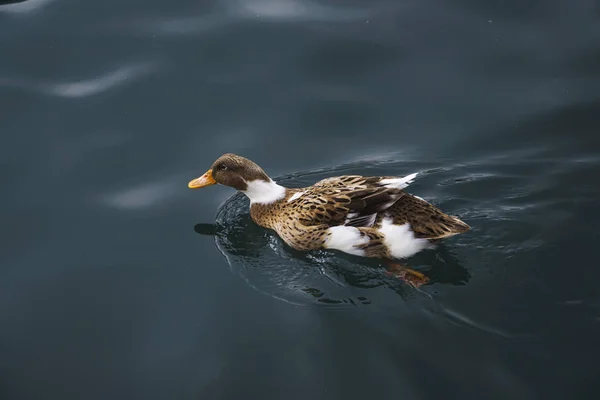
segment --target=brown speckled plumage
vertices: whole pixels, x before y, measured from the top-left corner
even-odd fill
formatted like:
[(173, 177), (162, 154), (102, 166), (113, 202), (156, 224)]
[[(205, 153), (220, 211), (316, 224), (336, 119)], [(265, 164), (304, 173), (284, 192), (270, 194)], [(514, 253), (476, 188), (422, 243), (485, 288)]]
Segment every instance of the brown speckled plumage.
[[(250, 213), (253, 220), (259, 225), (273, 230), (291, 247), (298, 250), (314, 250), (323, 248), (331, 233), (329, 228), (343, 225), (358, 228), (362, 242), (354, 247), (364, 251), (363, 255), (369, 257), (391, 258), (390, 250), (385, 242), (385, 235), (379, 230), (385, 218), (394, 225), (401, 226), (408, 223), (415, 238), (433, 241), (449, 237), (470, 230), (469, 226), (457, 218), (446, 214), (424, 200), (405, 192), (401, 187), (390, 187), (389, 180), (398, 180), (403, 179), (398, 177), (365, 177), (357, 175), (348, 175), (324, 179), (309, 187), (297, 189), (282, 188), (269, 180), (264, 183), (274, 185), (282, 190), (282, 196), (271, 202), (251, 202)], [(252, 181), (244, 175), (246, 171), (252, 172), (252, 176), (261, 176), (262, 169), (249, 160), (239, 156), (228, 154), (215, 161), (213, 168), (219, 168), (219, 178), (225, 182)], [(228, 169), (227, 165), (236, 166)]]

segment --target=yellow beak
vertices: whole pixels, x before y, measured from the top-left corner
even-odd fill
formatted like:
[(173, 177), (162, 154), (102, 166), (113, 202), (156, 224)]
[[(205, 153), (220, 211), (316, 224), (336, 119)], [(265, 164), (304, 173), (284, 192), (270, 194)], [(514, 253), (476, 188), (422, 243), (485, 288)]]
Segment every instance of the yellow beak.
[(205, 174), (198, 178), (194, 179), (189, 182), (188, 187), (191, 189), (195, 189), (202, 188), (207, 186), (212, 185), (217, 183), (214, 179), (212, 175), (212, 169), (209, 169)]

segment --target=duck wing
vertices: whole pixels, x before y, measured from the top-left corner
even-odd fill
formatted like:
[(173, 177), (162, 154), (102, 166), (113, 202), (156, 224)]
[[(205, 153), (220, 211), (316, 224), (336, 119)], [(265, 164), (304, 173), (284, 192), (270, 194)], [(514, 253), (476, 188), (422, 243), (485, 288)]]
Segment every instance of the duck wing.
[(300, 221), (305, 225), (318, 225), (325, 224), (331, 226), (344, 225), (358, 227), (372, 227), (376, 221), (378, 213), (388, 209), (401, 197), (406, 194), (401, 189), (378, 186), (364, 187), (349, 186), (337, 187), (325, 186), (308, 188), (298, 197), (293, 201), (297, 204), (292, 205), (298, 212)]

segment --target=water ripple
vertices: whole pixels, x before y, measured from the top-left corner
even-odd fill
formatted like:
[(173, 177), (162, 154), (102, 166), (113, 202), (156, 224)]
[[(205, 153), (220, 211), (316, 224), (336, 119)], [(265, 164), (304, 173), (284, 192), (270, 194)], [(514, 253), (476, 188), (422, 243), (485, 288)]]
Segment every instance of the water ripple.
[(142, 184), (135, 187), (126, 189), (103, 197), (103, 202), (112, 207), (125, 210), (130, 209), (141, 209), (153, 206), (163, 201), (172, 196), (172, 193), (176, 193), (179, 186), (179, 182), (170, 178), (162, 181)]
[(52, 85), (48, 88), (51, 92), (59, 96), (66, 97), (86, 97), (101, 93), (149, 72), (154, 68), (148, 64), (142, 64), (138, 65), (124, 66), (104, 75), (86, 80)]
[(502, 330), (485, 324), (474, 320), (459, 312), (448, 308), (441, 308), (451, 322), (457, 323), (466, 326), (485, 332), (493, 334), (501, 337), (505, 339), (512, 339), (516, 336), (511, 333)]
[[(373, 15), (371, 11), (345, 6), (328, 6), (309, 1), (287, 0), (232, 0), (234, 1), (221, 2), (216, 8), (198, 15), (186, 15), (178, 17), (162, 17), (158, 20), (142, 21), (133, 22), (134, 29), (140, 32), (154, 34), (158, 32), (169, 35), (191, 35), (225, 27), (240, 20), (272, 21), (281, 22), (343, 22), (364, 20)], [(133, 21), (127, 21), (127, 27), (131, 26)]]
[(338, 21), (364, 19), (370, 15), (366, 11), (354, 8), (327, 6), (310, 1), (284, 0), (238, 0), (225, 3), (232, 13), (247, 17), (270, 19), (279, 21), (286, 20), (319, 21)]
[[(432, 285), (421, 288), (426, 293), (431, 293), (430, 287), (440, 290), (439, 284), (461, 285), (469, 282), (472, 273), (476, 273), (485, 281), (491, 281), (502, 268), (510, 271), (517, 257), (527, 257), (546, 247), (556, 231), (554, 227), (565, 223), (571, 215), (568, 210), (549, 212), (562, 204), (563, 200), (546, 196), (546, 192), (557, 185), (564, 186), (560, 179), (569, 179), (569, 174), (577, 172), (585, 163), (553, 159), (552, 163), (560, 165), (564, 178), (547, 167), (551, 149), (542, 147), (535, 149), (525, 149), (518, 153), (523, 162), (515, 166), (514, 158), (490, 155), (487, 165), (480, 159), (441, 166), (424, 163), (419, 158), (398, 160), (404, 158), (401, 154), (385, 154), (378, 157), (366, 157), (351, 163), (286, 175), (276, 179), (291, 188), (309, 185), (324, 177), (352, 173), (371, 175), (387, 175), (421, 171), (420, 179), (416, 180), (409, 192), (422, 196), (446, 212), (457, 215), (472, 226), (472, 231), (443, 242), (433, 251), (421, 253), (406, 261), (408, 265), (420, 269), (431, 278)], [(296, 304), (310, 304), (355, 306), (369, 304), (399, 304), (397, 299), (406, 300), (423, 297), (396, 280), (392, 281), (383, 273), (381, 264), (373, 260), (356, 260), (336, 253), (323, 251), (306, 254), (294, 251), (283, 244), (275, 234), (256, 226), (249, 217), (247, 199), (238, 193), (226, 201), (217, 214), (215, 239), (218, 248), (226, 258), (232, 270), (243, 278), (250, 286), (270, 296)], [(469, 268), (461, 265), (461, 259), (469, 260)]]
[(214, 13), (209, 14), (177, 16), (173, 17), (162, 16), (159, 18), (137, 18), (133, 20), (127, 20), (116, 27), (129, 30), (133, 29), (135, 33), (155, 36), (156, 34), (173, 35), (192, 35), (224, 27), (228, 25), (231, 21), (228, 20), (221, 15)]
[(141, 77), (153, 71), (158, 67), (154, 64), (148, 63), (137, 63), (139, 64), (126, 65), (96, 77), (61, 83), (34, 83), (26, 79), (14, 78), (0, 80), (0, 86), (13, 87), (39, 92), (60, 97), (71, 98), (80, 98), (92, 96), (102, 93)]
[(29, 13), (34, 11), (38, 11), (45, 7), (50, 3), (56, 0), (28, 0), (13, 4), (4, 5), (0, 8), (0, 12), (17, 13)]

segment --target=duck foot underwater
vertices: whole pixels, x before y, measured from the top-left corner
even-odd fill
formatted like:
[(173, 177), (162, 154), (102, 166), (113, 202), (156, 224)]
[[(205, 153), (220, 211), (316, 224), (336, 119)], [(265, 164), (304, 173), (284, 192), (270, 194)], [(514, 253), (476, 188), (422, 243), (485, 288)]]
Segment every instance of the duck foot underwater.
[(430, 279), (424, 274), (420, 272), (413, 269), (407, 267), (401, 264), (390, 261), (386, 261), (385, 264), (387, 270), (386, 273), (388, 275), (399, 279), (411, 286), (417, 288), (421, 286), (430, 282)]
[[(359, 256), (387, 259), (405, 259), (423, 250), (431, 248), (434, 242), (471, 230), (469, 226), (457, 217), (446, 214), (425, 200), (403, 191), (416, 178), (417, 172), (403, 177), (393, 176), (374, 176), (348, 175), (326, 178), (309, 187), (299, 188), (287, 188), (276, 183), (254, 162), (237, 154), (227, 153), (218, 158), (205, 174), (189, 182), (188, 188), (196, 189), (216, 184), (226, 185), (244, 193), (250, 199), (250, 214), (253, 221), (260, 226), (274, 231), (289, 246), (298, 251), (332, 249)], [(422, 273), (397, 264), (389, 272), (417, 288), (430, 280)]]

